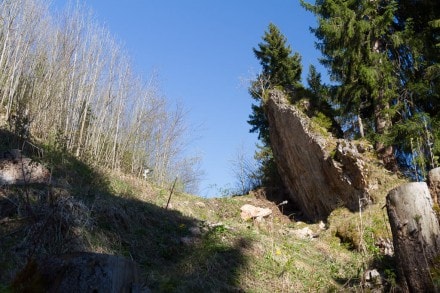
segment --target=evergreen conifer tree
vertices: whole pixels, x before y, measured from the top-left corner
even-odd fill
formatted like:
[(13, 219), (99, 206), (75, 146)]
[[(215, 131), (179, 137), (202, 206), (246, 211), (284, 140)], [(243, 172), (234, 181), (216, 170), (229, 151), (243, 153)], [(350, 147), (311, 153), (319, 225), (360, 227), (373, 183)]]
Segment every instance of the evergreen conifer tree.
[(376, 148), (384, 157), (385, 164), (387, 157), (392, 164), (387, 167), (396, 167), (391, 155), (396, 154), (401, 161), (406, 161), (410, 153), (418, 152), (411, 164), (417, 164), (422, 169), (435, 166), (435, 155), (440, 154), (440, 113), (440, 67), (438, 63), (440, 57), (438, 45), (440, 38), (438, 23), (440, 16), (440, 2), (435, 0), (317, 0), (315, 5), (302, 2), (303, 6), (314, 13), (318, 19), (318, 28), (312, 29), (318, 40), (317, 46), (323, 54), (322, 62), (329, 70), (330, 76), (336, 83), (333, 103), (341, 109), (340, 118), (348, 124), (352, 124), (355, 119), (358, 123), (355, 132), (360, 136), (365, 136), (375, 142)]
[(321, 81), (321, 74), (317, 71), (315, 66), (314, 65), (310, 65), (307, 80), (308, 88), (311, 93), (315, 96), (319, 96), (323, 94), (323, 87)]
[(301, 62), (301, 58), (298, 53), (292, 54), (292, 48), (287, 44), (287, 40), (285, 37), (275, 25), (271, 23), (268, 28), (263, 37), (263, 42), (258, 44), (258, 48), (253, 49), (254, 54), (259, 61), (262, 67), (262, 71), (252, 83), (249, 91), (251, 95), (258, 103), (252, 105), (252, 113), (248, 122), (252, 127), (250, 132), (258, 132), (263, 144), (268, 145), (269, 141), (268, 125), (262, 107), (263, 100), (265, 97), (267, 90), (277, 87), (281, 88), (292, 96), (295, 91), (302, 87), (300, 81), (302, 69)]
[[(389, 108), (398, 95), (399, 78), (395, 73), (396, 66), (393, 60), (389, 58), (389, 49), (395, 45), (391, 37), (394, 23), (395, 2), (386, 0), (382, 1), (361, 0), (353, 1), (329, 0), (322, 0), (313, 5), (303, 2), (303, 6), (314, 13), (318, 18), (318, 27), (312, 30), (318, 40), (317, 46), (323, 54), (322, 62), (329, 70), (331, 79), (338, 84), (334, 101), (341, 109), (342, 116), (351, 117), (357, 117), (359, 135), (363, 136), (363, 129), (368, 130), (376, 145), (376, 149), (383, 154), (392, 154), (391, 145), (384, 140), (392, 127), (392, 113)], [(393, 158), (385, 158), (391, 162)]]
[(282, 88), (292, 99), (296, 91), (302, 88), (300, 81), (302, 69), (300, 55), (297, 53), (292, 54), (292, 49), (287, 43), (287, 39), (272, 22), (262, 38), (263, 42), (258, 44), (258, 48), (253, 49), (255, 56), (259, 61), (262, 67), (261, 72), (251, 84), (249, 91), (257, 103), (252, 105), (252, 113), (249, 117), (248, 122), (251, 126), (250, 132), (257, 132), (262, 143), (260, 150), (255, 156), (261, 163), (261, 167), (264, 178), (262, 180), (264, 184), (271, 184), (270, 181), (276, 180), (276, 167), (270, 145), (269, 128), (268, 122), (264, 112), (263, 106), (264, 100), (269, 90), (275, 88)]
[(397, 0), (398, 5), (395, 15), (397, 30), (402, 32), (404, 42), (399, 50), (393, 53), (393, 57), (400, 62), (400, 76), (402, 87), (400, 101), (401, 106), (399, 110), (400, 116), (393, 130), (393, 138), (402, 150), (413, 154), (413, 166), (408, 169), (419, 169), (419, 174), (415, 177), (422, 177), (425, 169), (436, 167), (440, 150), (440, 48), (439, 44), (440, 38), (440, 2), (435, 0)]

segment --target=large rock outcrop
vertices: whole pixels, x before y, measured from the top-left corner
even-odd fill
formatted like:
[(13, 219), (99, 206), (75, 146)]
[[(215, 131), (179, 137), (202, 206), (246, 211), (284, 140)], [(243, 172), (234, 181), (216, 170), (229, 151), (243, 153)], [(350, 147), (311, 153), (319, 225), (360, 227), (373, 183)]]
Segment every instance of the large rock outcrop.
[(365, 168), (365, 163), (361, 158), (361, 154), (364, 150), (345, 140), (337, 140), (329, 134), (325, 137), (312, 130), (313, 126), (309, 118), (294, 106), (290, 104), (281, 91), (272, 91), (265, 103), (265, 110), (270, 127), (270, 136), (272, 148), (281, 178), (290, 195), (292, 201), (298, 205), (308, 219), (316, 221), (324, 219), (337, 207), (344, 206), (353, 211), (359, 210), (359, 206), (369, 202), (367, 176)]

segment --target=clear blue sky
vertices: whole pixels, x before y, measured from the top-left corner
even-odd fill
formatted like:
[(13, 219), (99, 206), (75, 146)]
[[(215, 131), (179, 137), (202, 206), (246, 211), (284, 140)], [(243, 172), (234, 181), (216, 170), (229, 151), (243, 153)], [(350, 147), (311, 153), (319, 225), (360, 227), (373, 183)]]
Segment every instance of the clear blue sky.
[[(251, 73), (259, 72), (260, 67), (252, 52), (252, 48), (257, 46), (270, 22), (274, 23), (287, 38), (294, 52), (299, 52), (302, 56), (304, 82), (310, 63), (318, 67), (319, 52), (314, 48), (314, 37), (309, 30), (309, 26), (315, 26), (315, 17), (299, 5), (299, 0), (175, 0), (87, 0), (85, 5), (93, 10), (98, 21), (106, 25), (115, 38), (124, 44), (138, 72), (146, 76), (157, 69), (161, 83), (161, 90), (169, 100), (181, 102), (189, 112), (188, 119), (190, 124), (201, 125), (201, 129), (187, 150), (191, 153), (200, 153), (203, 158), (202, 168), (206, 173), (200, 187), (200, 196), (216, 196), (216, 188), (228, 188), (234, 186), (236, 180), (232, 177), (230, 160), (242, 145), (252, 157), (257, 139), (256, 134), (250, 134), (247, 122), (252, 101), (245, 87), (240, 83), (240, 78), (252, 77)], [(55, 0), (54, 5), (61, 6), (67, 0)]]

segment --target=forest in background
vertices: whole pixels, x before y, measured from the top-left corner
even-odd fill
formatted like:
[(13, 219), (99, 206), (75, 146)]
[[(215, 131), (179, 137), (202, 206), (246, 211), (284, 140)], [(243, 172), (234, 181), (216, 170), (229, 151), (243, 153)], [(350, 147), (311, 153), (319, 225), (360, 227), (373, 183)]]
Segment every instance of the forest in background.
[[(160, 91), (157, 73), (153, 73), (146, 79), (136, 74), (128, 54), (107, 29), (95, 21), (93, 14), (79, 4), (72, 4), (60, 13), (51, 13), (50, 2), (41, 0), (1, 0), (0, 8), (0, 113), (9, 124), (9, 128), (24, 140), (30, 135), (50, 148), (71, 153), (92, 164), (141, 176), (145, 169), (154, 170), (148, 176), (151, 181), (161, 186), (168, 184), (179, 175), (179, 187), (196, 193), (201, 173), (199, 169), (200, 156), (186, 156), (185, 149), (189, 142), (191, 129), (186, 120), (186, 110), (180, 105), (171, 105)], [(20, 149), (24, 146), (14, 146)]]
[(264, 185), (279, 186), (278, 175), (270, 144), (269, 126), (265, 116), (264, 103), (271, 88), (281, 89), (313, 119), (338, 137), (353, 139), (366, 139), (371, 143), (388, 170), (399, 170), (414, 180), (425, 180), (428, 170), (438, 166), (440, 150), (440, 3), (435, 0), (373, 0), (318, 0), (314, 4), (301, 1), (304, 8), (317, 16), (317, 26), (310, 29), (317, 39), (315, 45), (322, 53), (321, 62), (327, 69), (332, 84), (323, 84), (319, 73), (314, 66), (310, 66), (306, 86), (301, 83), (301, 54), (293, 52), (287, 40), (274, 23), (270, 24), (260, 43), (253, 51), (262, 68), (249, 87), (249, 92), (256, 102), (252, 106), (252, 113), (249, 117), (250, 131), (258, 133), (261, 145), (255, 156), (260, 165), (260, 176)]

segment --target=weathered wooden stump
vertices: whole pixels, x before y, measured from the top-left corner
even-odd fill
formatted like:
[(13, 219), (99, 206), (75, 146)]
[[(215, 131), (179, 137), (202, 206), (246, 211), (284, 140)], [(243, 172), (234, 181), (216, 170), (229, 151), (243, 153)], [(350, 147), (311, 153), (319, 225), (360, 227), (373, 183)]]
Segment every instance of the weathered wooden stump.
[(438, 221), (432, 208), (432, 200), (426, 183), (406, 183), (390, 191), (387, 196), (387, 210), (393, 236), (393, 240), (395, 255), (397, 261), (399, 282), (404, 290), (412, 292), (435, 292), (439, 290), (434, 281), (432, 272), (439, 266), (440, 244), (440, 230)]
[(428, 178), (428, 182), (431, 195), (434, 202), (434, 204), (439, 204), (438, 200), (440, 193), (440, 167), (436, 168), (435, 168), (429, 171)]

